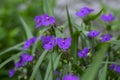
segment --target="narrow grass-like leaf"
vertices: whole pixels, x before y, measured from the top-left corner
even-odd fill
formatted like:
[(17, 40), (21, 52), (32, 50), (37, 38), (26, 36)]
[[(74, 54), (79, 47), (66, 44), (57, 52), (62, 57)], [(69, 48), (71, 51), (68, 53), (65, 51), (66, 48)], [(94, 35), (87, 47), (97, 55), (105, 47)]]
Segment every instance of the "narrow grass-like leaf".
[(53, 16), (53, 7), (51, 1), (52, 0), (42, 0), (43, 3), (44, 13), (46, 13), (52, 16)]
[(106, 62), (103, 67), (100, 74), (99, 79), (100, 80), (106, 80), (107, 70), (108, 63), (107, 65), (108, 60), (107, 58)]
[(29, 39), (33, 37), (33, 36), (29, 28), (28, 27), (28, 26), (25, 22), (22, 17), (19, 17), (21, 22), (22, 22), (24, 28), (27, 36), (27, 39)]
[(36, 72), (35, 80), (43, 80), (41, 74), (39, 70)]
[(73, 34), (72, 39), (71, 50), (71, 54), (72, 54), (74, 59), (73, 62), (76, 63), (77, 61), (77, 54), (78, 46), (78, 42), (79, 36), (81, 32), (79, 31), (77, 31)]
[(15, 50), (19, 50), (19, 47), (23, 45), (25, 43), (23, 42), (22, 42), (18, 44), (5, 50), (1, 52), (0, 51), (0, 56), (10, 51)]
[(73, 34), (73, 32), (72, 25), (70, 16), (67, 4), (66, 6), (66, 10), (67, 14), (68, 23), (70, 34), (71, 38)]
[(89, 18), (89, 20), (94, 20), (100, 16), (103, 11), (103, 9), (101, 9), (98, 13), (94, 15), (90, 15)]
[(87, 79), (91, 80), (94, 80), (97, 74), (97, 72), (103, 60), (103, 58), (105, 54), (105, 53), (107, 50), (109, 45), (106, 43), (102, 43), (99, 48), (99, 50), (96, 54), (96, 56), (94, 56), (93, 61), (83, 75), (82, 74), (81, 80), (89, 80)]
[[(50, 59), (47, 69), (44, 80), (49, 80), (47, 79), (52, 80), (52, 77), (51, 76), (55, 75), (53, 74), (52, 74), (51, 61)], [(54, 71), (55, 71), (58, 65), (60, 58), (62, 54), (61, 54), (57, 56), (55, 55), (53, 55), (53, 60), (54, 62), (53, 61), (54, 65)], [(55, 54), (56, 54), (56, 53), (55, 52)], [(56, 59), (56, 57), (57, 57), (57, 58)]]
[(15, 59), (15, 58), (20, 56), (23, 52), (20, 52), (16, 54), (6, 60), (2, 63), (0, 64), (0, 68), (1, 68), (7, 64), (9, 62)]
[(39, 67), (42, 62), (48, 51), (45, 50), (41, 55), (38, 60), (34, 67), (33, 66), (33, 71), (31, 75), (30, 80), (34, 80), (34, 78)]

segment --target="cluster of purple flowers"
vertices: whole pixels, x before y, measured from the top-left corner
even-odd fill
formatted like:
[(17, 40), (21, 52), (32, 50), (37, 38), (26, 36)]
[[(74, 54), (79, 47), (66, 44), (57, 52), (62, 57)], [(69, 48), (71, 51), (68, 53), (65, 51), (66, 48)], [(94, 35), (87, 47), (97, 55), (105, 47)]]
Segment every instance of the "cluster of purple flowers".
[[(100, 32), (95, 30), (91, 30), (88, 34), (88, 37), (92, 38), (96, 37), (100, 35)], [(113, 37), (109, 34), (105, 34), (101, 36), (101, 38), (100, 42), (105, 42), (111, 40), (111, 37)]]
[(110, 66), (110, 70), (113, 70), (119, 73), (120, 73), (120, 65), (112, 64)]
[(80, 9), (76, 14), (76, 16), (81, 17), (83, 17), (81, 18), (88, 16), (91, 12), (95, 11), (94, 10), (87, 7), (84, 7)]
[(36, 42), (37, 38), (35, 37), (31, 38), (29, 40), (25, 41), (24, 45), (23, 50), (29, 48), (32, 44)]
[(67, 39), (61, 38), (60, 37), (56, 39), (54, 36), (42, 36), (41, 39), (44, 49), (49, 50), (51, 50), (54, 46), (58, 45), (59, 47), (60, 48), (64, 50), (68, 49), (70, 47), (71, 43), (71, 38), (65, 38)]
[(55, 18), (51, 16), (50, 16), (47, 14), (42, 14), (44, 15), (36, 16), (35, 16), (34, 20), (36, 23), (36, 28), (38, 28), (42, 26), (47, 26), (51, 25), (55, 23)]
[(78, 51), (78, 57), (83, 58), (87, 57), (87, 56), (89, 52), (89, 51), (88, 47), (86, 47), (82, 50)]
[(107, 14), (103, 14), (101, 15), (101, 19), (105, 22), (111, 22), (116, 19), (115, 18), (111, 13)]
[(15, 70), (16, 69), (21, 67), (25, 65), (25, 63), (30, 62), (32, 61), (34, 57), (31, 55), (27, 53), (23, 53), (20, 57), (20, 60), (17, 62), (15, 64), (15, 69), (13, 69), (10, 69), (9, 72), (9, 77), (11, 77), (15, 74)]

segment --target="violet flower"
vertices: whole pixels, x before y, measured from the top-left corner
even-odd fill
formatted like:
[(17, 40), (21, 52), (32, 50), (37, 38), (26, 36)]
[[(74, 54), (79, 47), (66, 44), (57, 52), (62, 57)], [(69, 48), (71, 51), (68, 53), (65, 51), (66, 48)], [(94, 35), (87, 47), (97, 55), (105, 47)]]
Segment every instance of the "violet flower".
[(113, 70), (119, 73), (120, 73), (120, 65), (112, 64), (110, 66), (110, 70)]
[(80, 80), (78, 76), (72, 74), (68, 74), (64, 76), (63, 76), (62, 80)]
[(15, 70), (14, 69), (10, 69), (9, 72), (9, 76), (10, 78), (14, 76), (15, 72)]
[(88, 33), (88, 37), (92, 38), (96, 37), (101, 33), (99, 31), (93, 30)]
[(68, 49), (69, 48), (71, 44), (71, 40), (73, 39), (69, 38), (65, 38), (67, 39), (62, 38), (58, 37), (60, 38), (57, 38), (57, 43), (59, 47), (60, 48), (64, 50)]
[(35, 37), (31, 38), (29, 40), (25, 41), (23, 48), (23, 50), (29, 48), (32, 44), (36, 42), (37, 38)]
[(43, 46), (45, 50), (51, 50), (55, 45), (56, 47), (57, 41), (56, 43), (56, 38), (53, 36), (42, 36), (41, 39)]
[(89, 51), (88, 47), (86, 47), (82, 50), (78, 51), (78, 57), (83, 58), (87, 57), (87, 55), (89, 52)]
[(111, 40), (111, 35), (109, 34), (105, 34), (100, 38), (103, 38), (99, 41), (101, 42), (105, 42)]
[(76, 16), (81, 17), (85, 17), (89, 15), (90, 13), (94, 11), (94, 10), (87, 7), (84, 7), (80, 9), (76, 14)]
[(47, 14), (42, 14), (44, 15), (36, 16), (35, 16), (34, 20), (36, 23), (36, 28), (38, 28), (42, 26), (47, 26), (51, 25), (55, 23), (55, 18), (51, 16), (50, 16)]
[(107, 14), (103, 14), (101, 15), (101, 19), (105, 22), (110, 22), (116, 19), (115, 18), (111, 13)]
[(34, 57), (31, 55), (27, 53), (23, 53), (20, 57), (20, 59), (16, 64), (15, 62), (15, 67), (18, 68), (25, 65), (26, 62), (31, 62), (32, 61)]

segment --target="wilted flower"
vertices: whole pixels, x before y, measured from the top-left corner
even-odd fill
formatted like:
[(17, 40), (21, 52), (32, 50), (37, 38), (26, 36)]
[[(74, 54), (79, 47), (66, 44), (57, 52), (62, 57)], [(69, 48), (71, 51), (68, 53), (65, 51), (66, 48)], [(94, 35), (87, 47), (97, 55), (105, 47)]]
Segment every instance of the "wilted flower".
[(111, 35), (109, 34), (105, 34), (100, 38), (103, 38), (99, 41), (104, 42), (109, 41), (111, 39)]
[(18, 68), (22, 66), (25, 66), (23, 65), (27, 62), (31, 62), (32, 61), (34, 57), (31, 55), (27, 53), (23, 53), (20, 57), (20, 59), (15, 65), (16, 68)]
[(119, 73), (120, 73), (120, 65), (112, 64), (110, 66), (110, 70), (113, 70)]
[(82, 50), (78, 51), (78, 57), (83, 58), (87, 57), (87, 55), (89, 52), (89, 51), (88, 47), (86, 47)]
[(68, 74), (64, 76), (63, 76), (62, 80), (80, 80), (78, 76), (72, 74)]
[(36, 16), (35, 16), (34, 20), (36, 23), (36, 28), (38, 28), (42, 26), (47, 26), (51, 25), (55, 23), (55, 18), (51, 16), (50, 16), (47, 14), (42, 14), (44, 15)]
[(105, 22), (110, 22), (116, 19), (115, 18), (111, 13), (107, 14), (103, 14), (101, 15), (101, 19)]
[(36, 42), (37, 38), (35, 37), (31, 38), (29, 40), (25, 41), (24, 45), (23, 50), (29, 48), (32, 44)]
[(88, 33), (88, 37), (92, 38), (95, 37), (96, 37), (101, 33), (95, 30), (93, 30)]
[(15, 70), (14, 69), (10, 69), (9, 72), (9, 76), (10, 78), (14, 76), (15, 72)]
[(71, 44), (71, 40), (73, 39), (69, 38), (65, 38), (67, 39), (62, 38), (58, 37), (60, 38), (57, 38), (57, 43), (60, 48), (64, 50), (68, 49), (69, 48)]
[(57, 44), (56, 39), (54, 36), (42, 36), (41, 39), (44, 49), (49, 50), (51, 50), (55, 45), (56, 47), (56, 42)]
[(94, 11), (94, 10), (87, 7), (84, 7), (80, 9), (76, 14), (76, 16), (81, 17), (85, 17), (89, 15), (90, 13)]

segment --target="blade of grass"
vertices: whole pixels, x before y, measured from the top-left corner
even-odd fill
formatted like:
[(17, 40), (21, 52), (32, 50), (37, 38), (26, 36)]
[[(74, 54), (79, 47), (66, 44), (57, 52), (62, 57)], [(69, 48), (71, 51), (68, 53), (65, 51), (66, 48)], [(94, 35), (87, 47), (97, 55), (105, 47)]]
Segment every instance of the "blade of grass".
[(29, 80), (34, 80), (34, 78), (39, 67), (42, 62), (48, 51), (45, 50), (41, 55), (38, 60), (34, 67), (33, 66), (33, 71)]
[(15, 50), (19, 50), (19, 47), (23, 45), (25, 43), (23, 42), (22, 42), (18, 44), (5, 50), (1, 52), (0, 51), (0, 56), (10, 51)]
[(22, 17), (19, 17), (21, 22), (22, 23), (27, 36), (27, 39), (29, 39), (33, 37), (33, 36), (29, 28), (28, 27), (28, 26), (25, 22)]
[(52, 0), (42, 0), (43, 3), (44, 13), (46, 13), (52, 16), (53, 16), (53, 7), (51, 1)]
[(106, 62), (103, 67), (101, 74), (99, 78), (99, 80), (106, 80), (107, 70), (108, 63), (107, 65), (108, 60), (107, 58)]
[(20, 56), (23, 52), (20, 52), (16, 54), (6, 60), (2, 63), (0, 64), (0, 68), (1, 68), (7, 64), (9, 62), (15, 59), (15, 58)]
[(67, 19), (69, 28), (70, 34), (71, 38), (73, 34), (73, 32), (72, 25), (70, 16), (67, 4), (66, 7), (67, 17), (68, 21)]
[(77, 54), (78, 46), (78, 42), (79, 36), (81, 32), (77, 31), (73, 34), (72, 39), (71, 50), (71, 54), (72, 54), (74, 59), (73, 62), (76, 63), (77, 61)]
[[(55, 74), (52, 74), (51, 61), (50, 59), (47, 69), (44, 79), (45, 80), (52, 80), (52, 77), (51, 76)], [(55, 71), (58, 65), (60, 58), (62, 54), (61, 54), (57, 56), (55, 55), (53, 55), (53, 60), (54, 62), (53, 61), (54, 65), (54, 71)], [(55, 54), (57, 54), (56, 52)], [(57, 58), (56, 59), (56, 57), (57, 57)]]
[(89, 80), (87, 79), (92, 80), (94, 80), (96, 76), (98, 70), (103, 60), (104, 55), (107, 50), (109, 45), (106, 43), (102, 43), (98, 46), (100, 46), (99, 49), (99, 50), (96, 55), (93, 59), (93, 61), (89, 67), (82, 76), (81, 79), (82, 80)]

